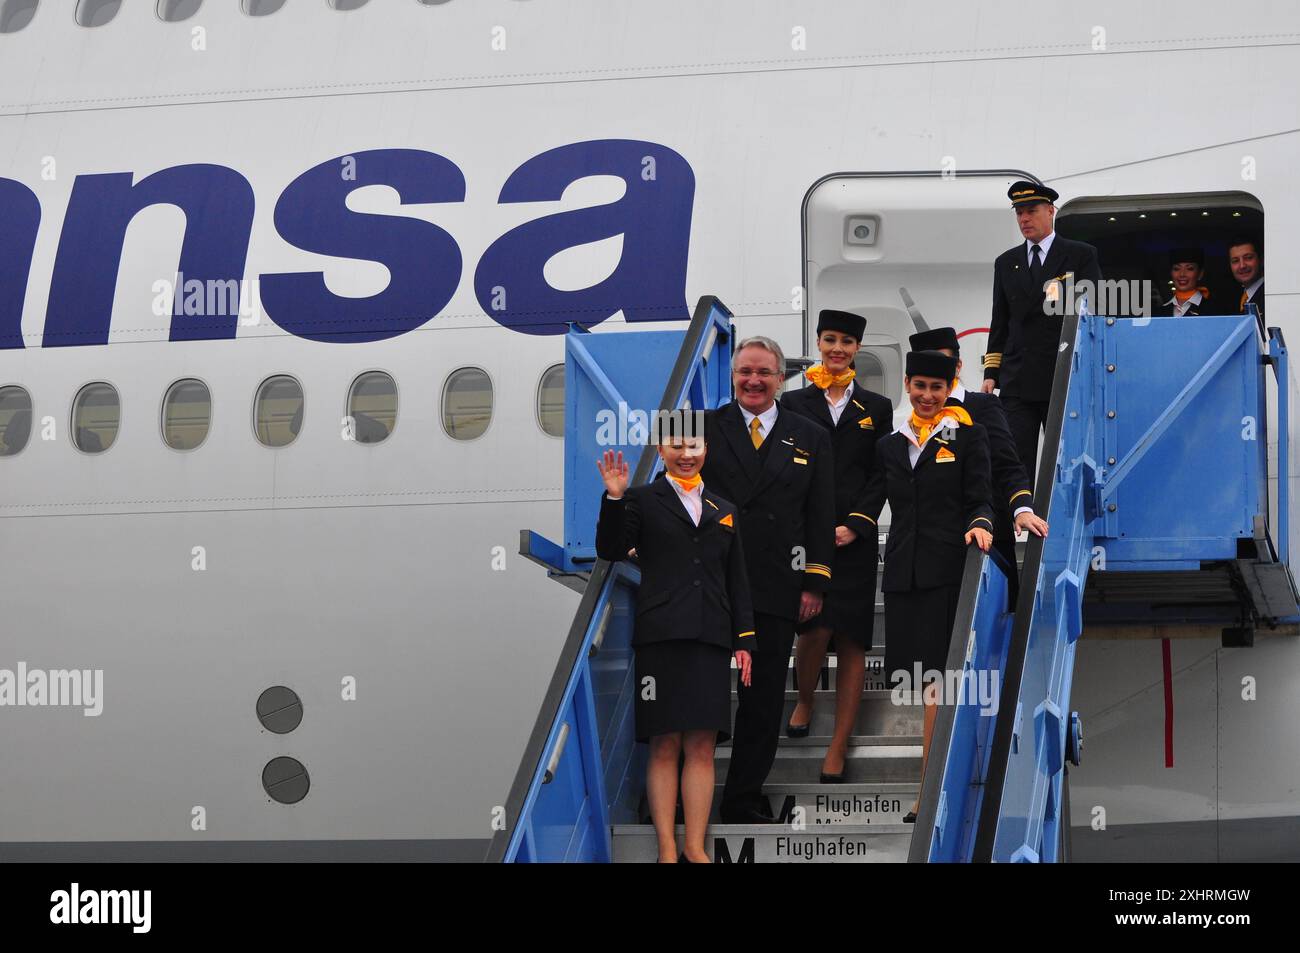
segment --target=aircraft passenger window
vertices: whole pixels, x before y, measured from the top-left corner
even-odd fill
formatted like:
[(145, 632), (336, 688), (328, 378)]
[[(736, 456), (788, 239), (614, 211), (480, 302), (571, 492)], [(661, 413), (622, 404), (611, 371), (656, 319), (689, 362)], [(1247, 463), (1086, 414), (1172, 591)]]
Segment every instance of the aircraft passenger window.
[(267, 379), (259, 388), (255, 405), (255, 432), (258, 440), (265, 446), (276, 448), (286, 446), (293, 442), (301, 428), (304, 412), (304, 401), (301, 385), (293, 378), (286, 375), (279, 375)]
[(445, 385), (442, 404), (444, 429), (453, 439), (468, 440), (481, 436), (486, 430), (491, 420), (493, 395), (491, 380), (485, 372), (477, 368), (463, 368), (455, 371), (449, 376)]
[(563, 363), (547, 368), (542, 377), (538, 392), (537, 412), (539, 424), (546, 434), (559, 437), (563, 436), (564, 428), (564, 391), (565, 369)]
[(175, 450), (192, 450), (201, 445), (207, 436), (211, 419), (211, 396), (208, 387), (201, 381), (194, 379), (184, 379), (176, 382), (169, 388), (164, 398), (162, 426), (164, 442)]
[(120, 403), (118, 393), (112, 385), (102, 382), (96, 382), (84, 386), (75, 397), (72, 412), (72, 438), (75, 448), (86, 453), (98, 453), (108, 450), (115, 441), (120, 425)]
[(360, 375), (353, 383), (349, 393), (348, 414), (353, 420), (355, 441), (359, 443), (372, 444), (381, 442), (389, 436), (395, 427), (397, 412), (397, 394), (394, 379), (387, 373), (374, 371)]
[(82, 27), (99, 27), (107, 24), (115, 18), (121, 5), (121, 0), (79, 0), (75, 16), (76, 22)]
[(244, 13), (249, 16), (254, 17), (267, 16), (276, 12), (283, 7), (285, 0), (242, 0), (241, 6)]
[(17, 454), (25, 447), (30, 436), (32, 420), (32, 405), (30, 396), (24, 388), (16, 385), (11, 385), (0, 388), (0, 456), (9, 456)]
[(195, 15), (199, 10), (202, 4), (202, 0), (159, 0), (157, 7), (157, 16), (165, 22), (181, 22)]
[(16, 33), (26, 27), (33, 19), (39, 5), (39, 0), (5, 0), (0, 7), (0, 34)]
[(332, 9), (345, 12), (359, 9), (368, 3), (370, 0), (329, 0), (329, 4)]

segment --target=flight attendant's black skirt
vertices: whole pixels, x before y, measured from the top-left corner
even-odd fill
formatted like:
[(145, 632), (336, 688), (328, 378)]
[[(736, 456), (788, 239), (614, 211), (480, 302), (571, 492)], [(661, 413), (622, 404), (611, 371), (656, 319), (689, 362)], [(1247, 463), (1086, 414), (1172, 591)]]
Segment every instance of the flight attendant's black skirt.
[(886, 684), (891, 688), (895, 686), (897, 672), (907, 672), (910, 685), (916, 690), (914, 667), (919, 661), (922, 674), (931, 670), (942, 673), (946, 665), (951, 635), (957, 609), (960, 585), (884, 593), (886, 634), (885, 663)]
[(836, 638), (847, 638), (865, 650), (872, 647), (876, 603), (877, 573), (878, 562), (875, 550), (870, 550), (868, 558), (842, 559), (839, 552), (832, 568), (833, 587), (823, 594), (823, 606), (819, 615), (797, 626), (796, 632), (802, 633), (815, 628), (828, 628), (833, 632), (831, 648)]
[[(719, 743), (731, 738), (731, 650), (712, 644), (686, 639), (653, 643), (635, 648), (635, 723), (637, 742), (647, 742), (654, 735), (694, 730), (716, 730)], [(647, 698), (646, 677), (653, 678), (653, 698)]]

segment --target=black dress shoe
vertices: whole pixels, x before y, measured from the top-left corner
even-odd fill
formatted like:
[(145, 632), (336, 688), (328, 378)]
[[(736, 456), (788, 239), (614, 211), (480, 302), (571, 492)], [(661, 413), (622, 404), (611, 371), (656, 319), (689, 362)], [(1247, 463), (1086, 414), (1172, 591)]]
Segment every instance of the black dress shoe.
[(793, 723), (787, 722), (785, 729), (786, 736), (793, 739), (809, 737), (810, 729), (810, 724), (800, 725), (794, 725)]
[(845, 779), (843, 771), (837, 774), (830, 774), (823, 772), (820, 773), (820, 783), (825, 784), (835, 784), (844, 783)]
[(902, 821), (909, 824), (916, 822), (917, 816), (916, 812), (910, 811), (904, 815)]

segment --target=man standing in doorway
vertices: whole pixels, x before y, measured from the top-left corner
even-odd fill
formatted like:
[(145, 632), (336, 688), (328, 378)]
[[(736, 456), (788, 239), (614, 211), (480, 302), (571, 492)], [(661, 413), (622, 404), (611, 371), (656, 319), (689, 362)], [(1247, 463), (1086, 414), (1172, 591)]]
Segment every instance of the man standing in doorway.
[(1095, 247), (1059, 236), (1053, 231), (1058, 192), (1040, 183), (1019, 180), (1007, 190), (1023, 241), (995, 260), (992, 317), (984, 368), (983, 393), (991, 393), (998, 387), (1019, 457), (1034, 488), (1039, 434), (1046, 422), (1066, 302), (1060, 301), (1070, 286), (1087, 280), (1095, 290), (1102, 278)]

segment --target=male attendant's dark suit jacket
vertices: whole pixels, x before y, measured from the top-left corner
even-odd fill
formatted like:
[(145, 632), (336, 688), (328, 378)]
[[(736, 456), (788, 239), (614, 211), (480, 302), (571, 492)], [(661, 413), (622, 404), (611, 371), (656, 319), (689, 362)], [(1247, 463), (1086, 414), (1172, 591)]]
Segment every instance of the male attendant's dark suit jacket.
[[(1259, 287), (1253, 296), (1248, 299), (1246, 303), (1254, 303), (1262, 321), (1264, 317), (1265, 293), (1265, 283), (1261, 282)], [(1245, 308), (1243, 303), (1239, 308), (1238, 313), (1245, 313)], [(1243, 289), (1239, 289), (1237, 295), (1240, 299), (1240, 291)]]
[(888, 593), (960, 584), (967, 546), (963, 535), (974, 526), (993, 531), (993, 512), (990, 501), (991, 485), (988, 439), (984, 428), (978, 424), (952, 428), (950, 437), (943, 437), (943, 431), (930, 436), (913, 470), (908, 457), (909, 441), (902, 433), (894, 432), (877, 442), (875, 467), (867, 493), (868, 514), (876, 518), (887, 500), (891, 508), (891, 523), (884, 559), (882, 590)]
[[(1059, 314), (1047, 314), (1043, 288), (1032, 281), (1028, 264), (1028, 244), (1023, 242), (1002, 254), (995, 260), (992, 312), (987, 352), (984, 359), (984, 377), (993, 379), (1004, 397), (1014, 397), (1028, 401), (1046, 401), (1050, 399), (1058, 345), (1063, 323), (1064, 300)], [(1042, 267), (1042, 282), (1073, 272), (1075, 284), (1086, 279), (1094, 283), (1102, 280), (1096, 249), (1086, 243), (1070, 240), (1056, 234)], [(1097, 305), (1095, 291), (1089, 303), (1095, 311)]]
[(841, 413), (837, 425), (833, 420), (823, 390), (811, 383), (804, 387), (786, 392), (781, 399), (781, 405), (818, 423), (830, 434), (834, 456), (835, 526), (843, 525), (854, 531), (858, 538), (847, 546), (835, 548), (830, 589), (849, 589), (866, 582), (878, 559), (878, 533), (874, 517), (866, 515), (864, 495), (874, 461), (875, 446), (878, 440), (892, 431), (893, 406), (886, 397), (854, 385), (848, 402)]
[(829, 436), (819, 425), (788, 409), (780, 409), (761, 453), (755, 450), (738, 404), (734, 401), (706, 415), (707, 456), (702, 472), (705, 485), (734, 502), (739, 509), (738, 523), (745, 537), (745, 554), (754, 611), (797, 621), (802, 591), (823, 592), (829, 587), (834, 549), (835, 501), (833, 456)]
[(696, 527), (676, 491), (663, 475), (649, 484), (628, 489), (618, 501), (603, 495), (596, 536), (596, 554), (610, 562), (628, 558), (628, 551), (634, 548), (641, 573), (632, 646), (689, 638), (735, 650), (756, 648), (749, 590), (735, 507), (705, 485), (702, 491), (702, 516)]
[(950, 397), (946, 404), (964, 407), (975, 423), (984, 427), (988, 440), (992, 482), (992, 502), (995, 515), (995, 536), (1002, 540), (1015, 537), (1012, 514), (1017, 507), (1034, 506), (1026, 469), (1021, 463), (1000, 399), (995, 395), (967, 390), (962, 401)]

